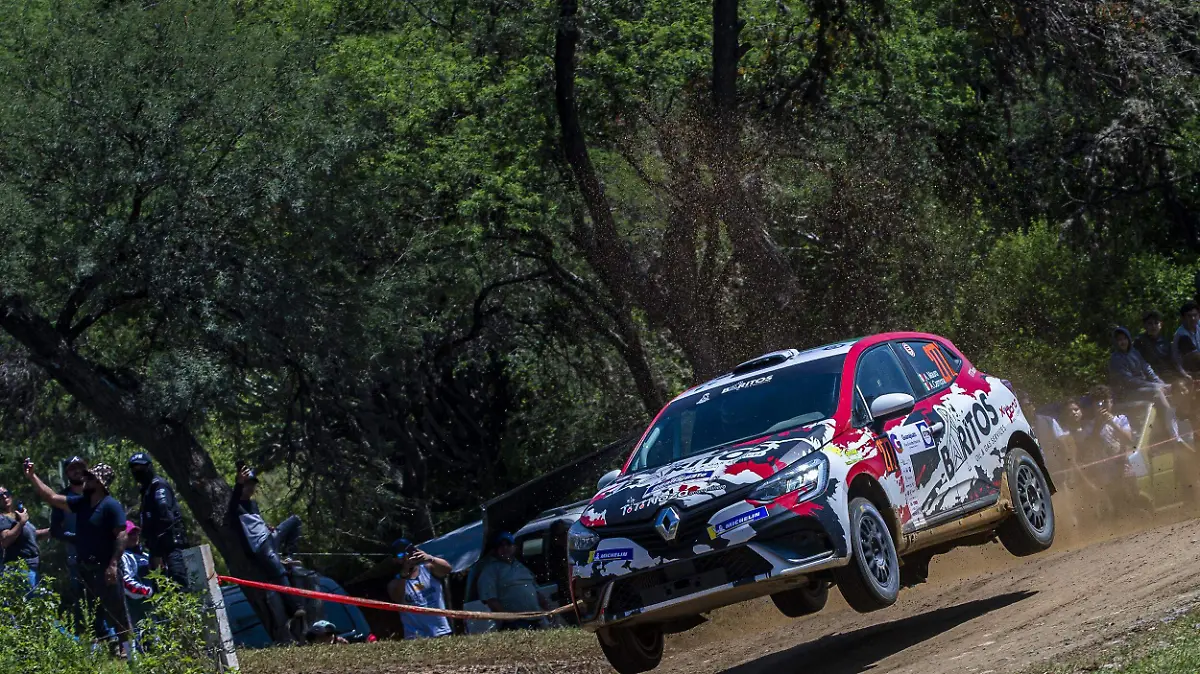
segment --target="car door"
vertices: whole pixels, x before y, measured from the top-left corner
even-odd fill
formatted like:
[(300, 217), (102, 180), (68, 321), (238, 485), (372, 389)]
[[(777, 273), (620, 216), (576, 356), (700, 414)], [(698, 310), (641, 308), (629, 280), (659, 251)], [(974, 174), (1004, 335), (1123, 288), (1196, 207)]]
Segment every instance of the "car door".
[(902, 429), (897, 429), (897, 442), (913, 465), (914, 480), (922, 517), (930, 526), (951, 517), (996, 494), (998, 489), (991, 476), (982, 471), (979, 462), (971, 459), (999, 429), (1000, 417), (984, 391), (970, 382), (959, 381), (967, 374), (960, 372), (961, 359), (948, 348), (931, 340), (896, 340), (895, 348), (917, 393), (917, 403)]
[(893, 476), (899, 484), (906, 507), (902, 509), (901, 524), (906, 532), (921, 527), (923, 521), (911, 459), (905, 455), (904, 449), (899, 443), (903, 438), (895, 433), (907, 423), (907, 419), (894, 419), (880, 427), (873, 423), (869, 410), (875, 399), (882, 395), (890, 393), (903, 393), (916, 396), (910, 379), (890, 344), (885, 343), (865, 351), (859, 358), (855, 374), (855, 397), (853, 419), (854, 426), (871, 432), (878, 455), (883, 456), (883, 473)]

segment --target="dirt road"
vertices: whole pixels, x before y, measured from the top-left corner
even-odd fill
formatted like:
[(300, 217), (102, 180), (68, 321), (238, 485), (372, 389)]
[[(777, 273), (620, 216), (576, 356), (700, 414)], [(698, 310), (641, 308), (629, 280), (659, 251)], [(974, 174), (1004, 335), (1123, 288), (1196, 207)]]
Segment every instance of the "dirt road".
[[(1107, 525), (1102, 537), (1077, 533), (1060, 509), (1058, 542), (1049, 553), (1018, 560), (997, 544), (958, 550), (933, 560), (929, 583), (903, 591), (896, 606), (867, 615), (849, 610), (835, 589), (823, 613), (802, 619), (785, 619), (767, 599), (714, 611), (709, 622), (689, 632), (668, 637), (666, 658), (655, 674), (857, 674), (861, 672), (909, 674), (1012, 674), (1054, 658), (1124, 638), (1137, 626), (1156, 625), (1162, 618), (1200, 605), (1200, 520), (1168, 515), (1156, 522), (1136, 521)], [(263, 651), (247, 655), (247, 674), (400, 674), (611, 674), (593, 636), (576, 632), (493, 635), (433, 642), (428, 652), (409, 652), (410, 642), (293, 651)]]
[(816, 616), (793, 620), (782, 618), (768, 601), (758, 601), (715, 612), (709, 624), (669, 639), (667, 656), (660, 671), (687, 674), (726, 672), (730, 674), (852, 674), (869, 671), (921, 674), (1014, 672), (1076, 649), (1098, 646), (1123, 637), (1140, 621), (1155, 621), (1178, 610), (1200, 605), (1200, 520), (1190, 520), (1137, 532), (1111, 532), (1107, 539), (1065, 543), (1044, 555), (1023, 559), (1010, 558), (998, 545), (957, 551), (934, 560), (929, 583), (904, 591), (897, 605), (872, 614), (856, 614), (833, 592), (827, 610)]

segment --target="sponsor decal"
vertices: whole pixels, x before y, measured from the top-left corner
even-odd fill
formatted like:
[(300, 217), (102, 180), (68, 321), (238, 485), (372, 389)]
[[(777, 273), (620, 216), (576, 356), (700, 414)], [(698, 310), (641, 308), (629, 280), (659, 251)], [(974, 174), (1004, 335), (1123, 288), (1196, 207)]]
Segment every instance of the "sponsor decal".
[(708, 402), (711, 398), (711, 393), (707, 392), (702, 395), (702, 397), (697, 401), (696, 405), (702, 404)]
[(895, 447), (890, 437), (886, 436), (875, 437), (874, 441), (875, 447), (878, 454), (883, 457), (885, 469), (885, 473), (895, 474), (899, 472), (899, 466)]
[(902, 346), (905, 352), (911, 357), (916, 357), (916, 354), (913, 348), (907, 343), (903, 343)]
[(729, 531), (745, 524), (767, 518), (768, 514), (766, 507), (759, 507), (752, 510), (738, 515), (719, 523), (709, 526), (708, 531), (710, 539), (715, 539), (719, 536)]
[(621, 507), (621, 515), (627, 515), (642, 510), (648, 507), (660, 505), (667, 502), (675, 496), (671, 491), (662, 491), (641, 500)]
[(952, 380), (956, 374), (945, 355), (936, 343), (928, 343), (923, 347), (923, 351), (928, 358), (933, 362), (939, 374), (946, 380)]
[(999, 408), (1001, 413), (1005, 416), (1010, 423), (1014, 422), (1018, 406), (1018, 402), (1014, 399), (1012, 402)]
[(773, 375), (768, 375), (768, 376), (750, 380), (744, 380), (722, 389), (721, 393), (725, 394), (768, 383), (773, 380)]
[[(695, 471), (682, 473), (669, 476), (647, 487), (645, 494), (649, 495), (664, 489), (672, 488), (685, 482), (693, 482), (701, 480), (707, 480), (713, 476), (713, 470), (707, 470), (705, 471)], [(683, 487), (679, 491), (684, 492)], [(694, 487), (693, 491), (699, 488)]]
[(598, 562), (603, 563), (614, 561), (628, 561), (633, 559), (633, 552), (632, 548), (622, 548), (618, 549), (613, 549), (589, 552), (588, 563)]
[[(989, 440), (989, 436), (998, 425), (1000, 420), (999, 411), (988, 402), (987, 394), (981, 391), (977, 395), (975, 402), (967, 412), (948, 431), (948, 437), (941, 449), (947, 475), (953, 477), (959, 468)], [(942, 412), (943, 418), (953, 419), (952, 410), (947, 409)]]
[(935, 444), (930, 428), (926, 422), (922, 421), (917, 424), (920, 431), (925, 448), (933, 448)]

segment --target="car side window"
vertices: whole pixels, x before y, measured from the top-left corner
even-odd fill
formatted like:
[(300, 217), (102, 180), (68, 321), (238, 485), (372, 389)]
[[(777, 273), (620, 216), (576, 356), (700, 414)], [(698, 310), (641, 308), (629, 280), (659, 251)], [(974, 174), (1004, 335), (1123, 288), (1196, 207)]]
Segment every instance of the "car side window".
[(867, 410), (877, 397), (888, 393), (901, 393), (914, 394), (908, 378), (890, 346), (885, 344), (874, 348), (859, 357), (855, 382)]
[[(897, 341), (898, 351), (913, 376), (913, 384), (919, 392), (918, 397), (926, 397), (949, 387), (957, 374), (957, 369), (947, 357), (946, 352), (938, 343), (920, 340)], [(955, 359), (961, 366), (961, 361), (956, 355)]]

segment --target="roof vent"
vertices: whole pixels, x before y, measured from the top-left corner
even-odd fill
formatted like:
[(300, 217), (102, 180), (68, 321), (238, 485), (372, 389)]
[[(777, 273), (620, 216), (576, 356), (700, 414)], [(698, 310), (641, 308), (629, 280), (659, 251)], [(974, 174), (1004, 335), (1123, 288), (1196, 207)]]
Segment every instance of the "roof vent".
[(791, 349), (769, 353), (742, 363), (738, 365), (731, 371), (730, 375), (738, 375), (774, 366), (784, 362), (798, 354), (797, 350)]

